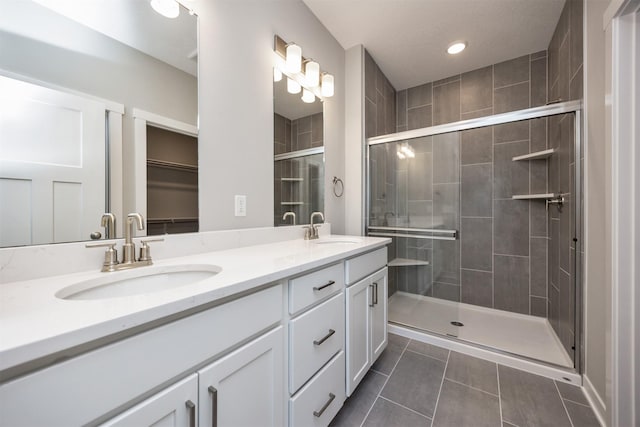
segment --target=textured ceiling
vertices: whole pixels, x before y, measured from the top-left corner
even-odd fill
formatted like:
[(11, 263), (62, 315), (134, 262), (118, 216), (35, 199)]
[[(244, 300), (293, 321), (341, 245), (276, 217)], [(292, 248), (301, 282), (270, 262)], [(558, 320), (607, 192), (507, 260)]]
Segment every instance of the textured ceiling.
[[(397, 90), (403, 89), (500, 62), (547, 48), (561, 13), (565, 0), (302, 0), (346, 50), (361, 43), (366, 48)], [(446, 48), (454, 40), (467, 40), (468, 48), (458, 56), (447, 55)]]

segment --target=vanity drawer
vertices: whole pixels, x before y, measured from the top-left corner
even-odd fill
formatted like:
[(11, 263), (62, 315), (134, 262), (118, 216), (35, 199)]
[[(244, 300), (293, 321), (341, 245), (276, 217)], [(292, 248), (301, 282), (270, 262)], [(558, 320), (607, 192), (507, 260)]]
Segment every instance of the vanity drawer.
[(362, 278), (371, 274), (387, 265), (387, 248), (385, 247), (379, 249), (350, 259), (346, 261), (346, 281), (349, 286)]
[(297, 390), (339, 351), (343, 349), (345, 324), (344, 301), (344, 293), (341, 293), (290, 322), (290, 372), (289, 389), (292, 395)]
[(327, 426), (342, 406), (345, 400), (345, 388), (344, 384), (345, 372), (345, 353), (341, 351), (307, 384), (289, 402), (290, 427), (303, 427), (312, 426), (316, 427)]
[(344, 287), (344, 267), (342, 262), (305, 275), (289, 280), (289, 312), (293, 314), (315, 303), (324, 299)]

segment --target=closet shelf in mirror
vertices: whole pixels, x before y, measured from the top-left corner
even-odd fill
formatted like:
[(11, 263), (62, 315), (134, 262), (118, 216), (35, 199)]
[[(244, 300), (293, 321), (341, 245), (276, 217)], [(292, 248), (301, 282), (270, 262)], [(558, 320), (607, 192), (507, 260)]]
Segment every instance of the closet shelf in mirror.
[(513, 194), (512, 199), (517, 200), (530, 200), (539, 199), (543, 200), (556, 198), (558, 195), (554, 193), (542, 193), (540, 194), (530, 194), (514, 195)]
[(196, 217), (182, 217), (180, 218), (149, 218), (148, 217), (147, 222), (151, 224), (172, 223), (198, 222), (200, 218)]
[(430, 265), (430, 262), (428, 261), (412, 259), (402, 258), (396, 258), (388, 262), (388, 266), (391, 267), (417, 266), (423, 266)]
[(198, 172), (198, 166), (180, 163), (154, 159), (147, 159), (147, 165), (150, 166), (171, 169), (186, 171), (191, 172)]
[(303, 202), (296, 202), (288, 201), (284, 201), (279, 204), (284, 205), (288, 205), (286, 206), (293, 205), (302, 205), (305, 203)]
[(545, 159), (549, 157), (554, 154), (557, 150), (553, 148), (548, 149), (527, 154), (513, 157), (512, 160), (513, 161), (532, 160)]
[(197, 191), (198, 187), (197, 183), (192, 184), (190, 183), (182, 183), (165, 181), (147, 180), (147, 188), (160, 188), (180, 190), (184, 190)]
[(282, 180), (280, 181), (287, 182), (300, 182), (304, 181), (304, 178), (295, 178), (291, 177), (291, 178), (284, 177), (280, 179)]

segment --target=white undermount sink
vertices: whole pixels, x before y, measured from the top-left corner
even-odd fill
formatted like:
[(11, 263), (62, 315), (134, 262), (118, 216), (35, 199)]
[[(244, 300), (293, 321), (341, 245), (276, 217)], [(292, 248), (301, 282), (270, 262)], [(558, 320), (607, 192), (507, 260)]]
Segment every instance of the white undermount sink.
[(62, 289), (54, 295), (58, 298), (68, 300), (95, 300), (153, 293), (198, 283), (212, 277), (222, 271), (221, 267), (206, 264), (198, 265), (187, 265), (144, 266), (116, 272), (102, 273), (100, 277), (72, 284)]

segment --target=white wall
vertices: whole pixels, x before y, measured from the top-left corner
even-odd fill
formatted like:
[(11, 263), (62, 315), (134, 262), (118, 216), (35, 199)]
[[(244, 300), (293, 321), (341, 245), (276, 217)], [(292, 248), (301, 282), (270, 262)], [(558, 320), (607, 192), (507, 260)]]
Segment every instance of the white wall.
[(606, 48), (603, 15), (610, 0), (587, 0), (584, 5), (585, 17), (584, 33), (585, 99), (584, 143), (585, 151), (585, 285), (585, 386), (594, 392), (594, 404), (606, 412), (610, 406), (610, 392), (609, 387), (610, 377), (609, 360), (611, 352), (611, 315), (610, 311), (611, 291), (611, 243), (610, 210), (611, 196), (609, 191), (611, 183), (611, 147), (607, 135), (605, 121), (605, 98), (606, 92), (605, 81)]
[[(273, 226), (273, 90), (272, 86), (273, 38), (276, 33), (287, 41), (294, 41), (302, 47), (304, 56), (313, 58), (320, 63), (322, 69), (335, 75), (335, 96), (325, 101), (325, 217), (336, 233), (344, 232), (344, 198), (333, 197), (331, 180), (335, 176), (344, 178), (344, 50), (301, 1), (293, 0), (266, 1), (262, 0), (210, 0), (196, 6), (199, 19), (199, 119), (200, 129), (199, 148), (200, 170), (199, 179), (200, 231), (267, 226)], [(234, 217), (234, 195), (247, 195), (247, 217)]]

